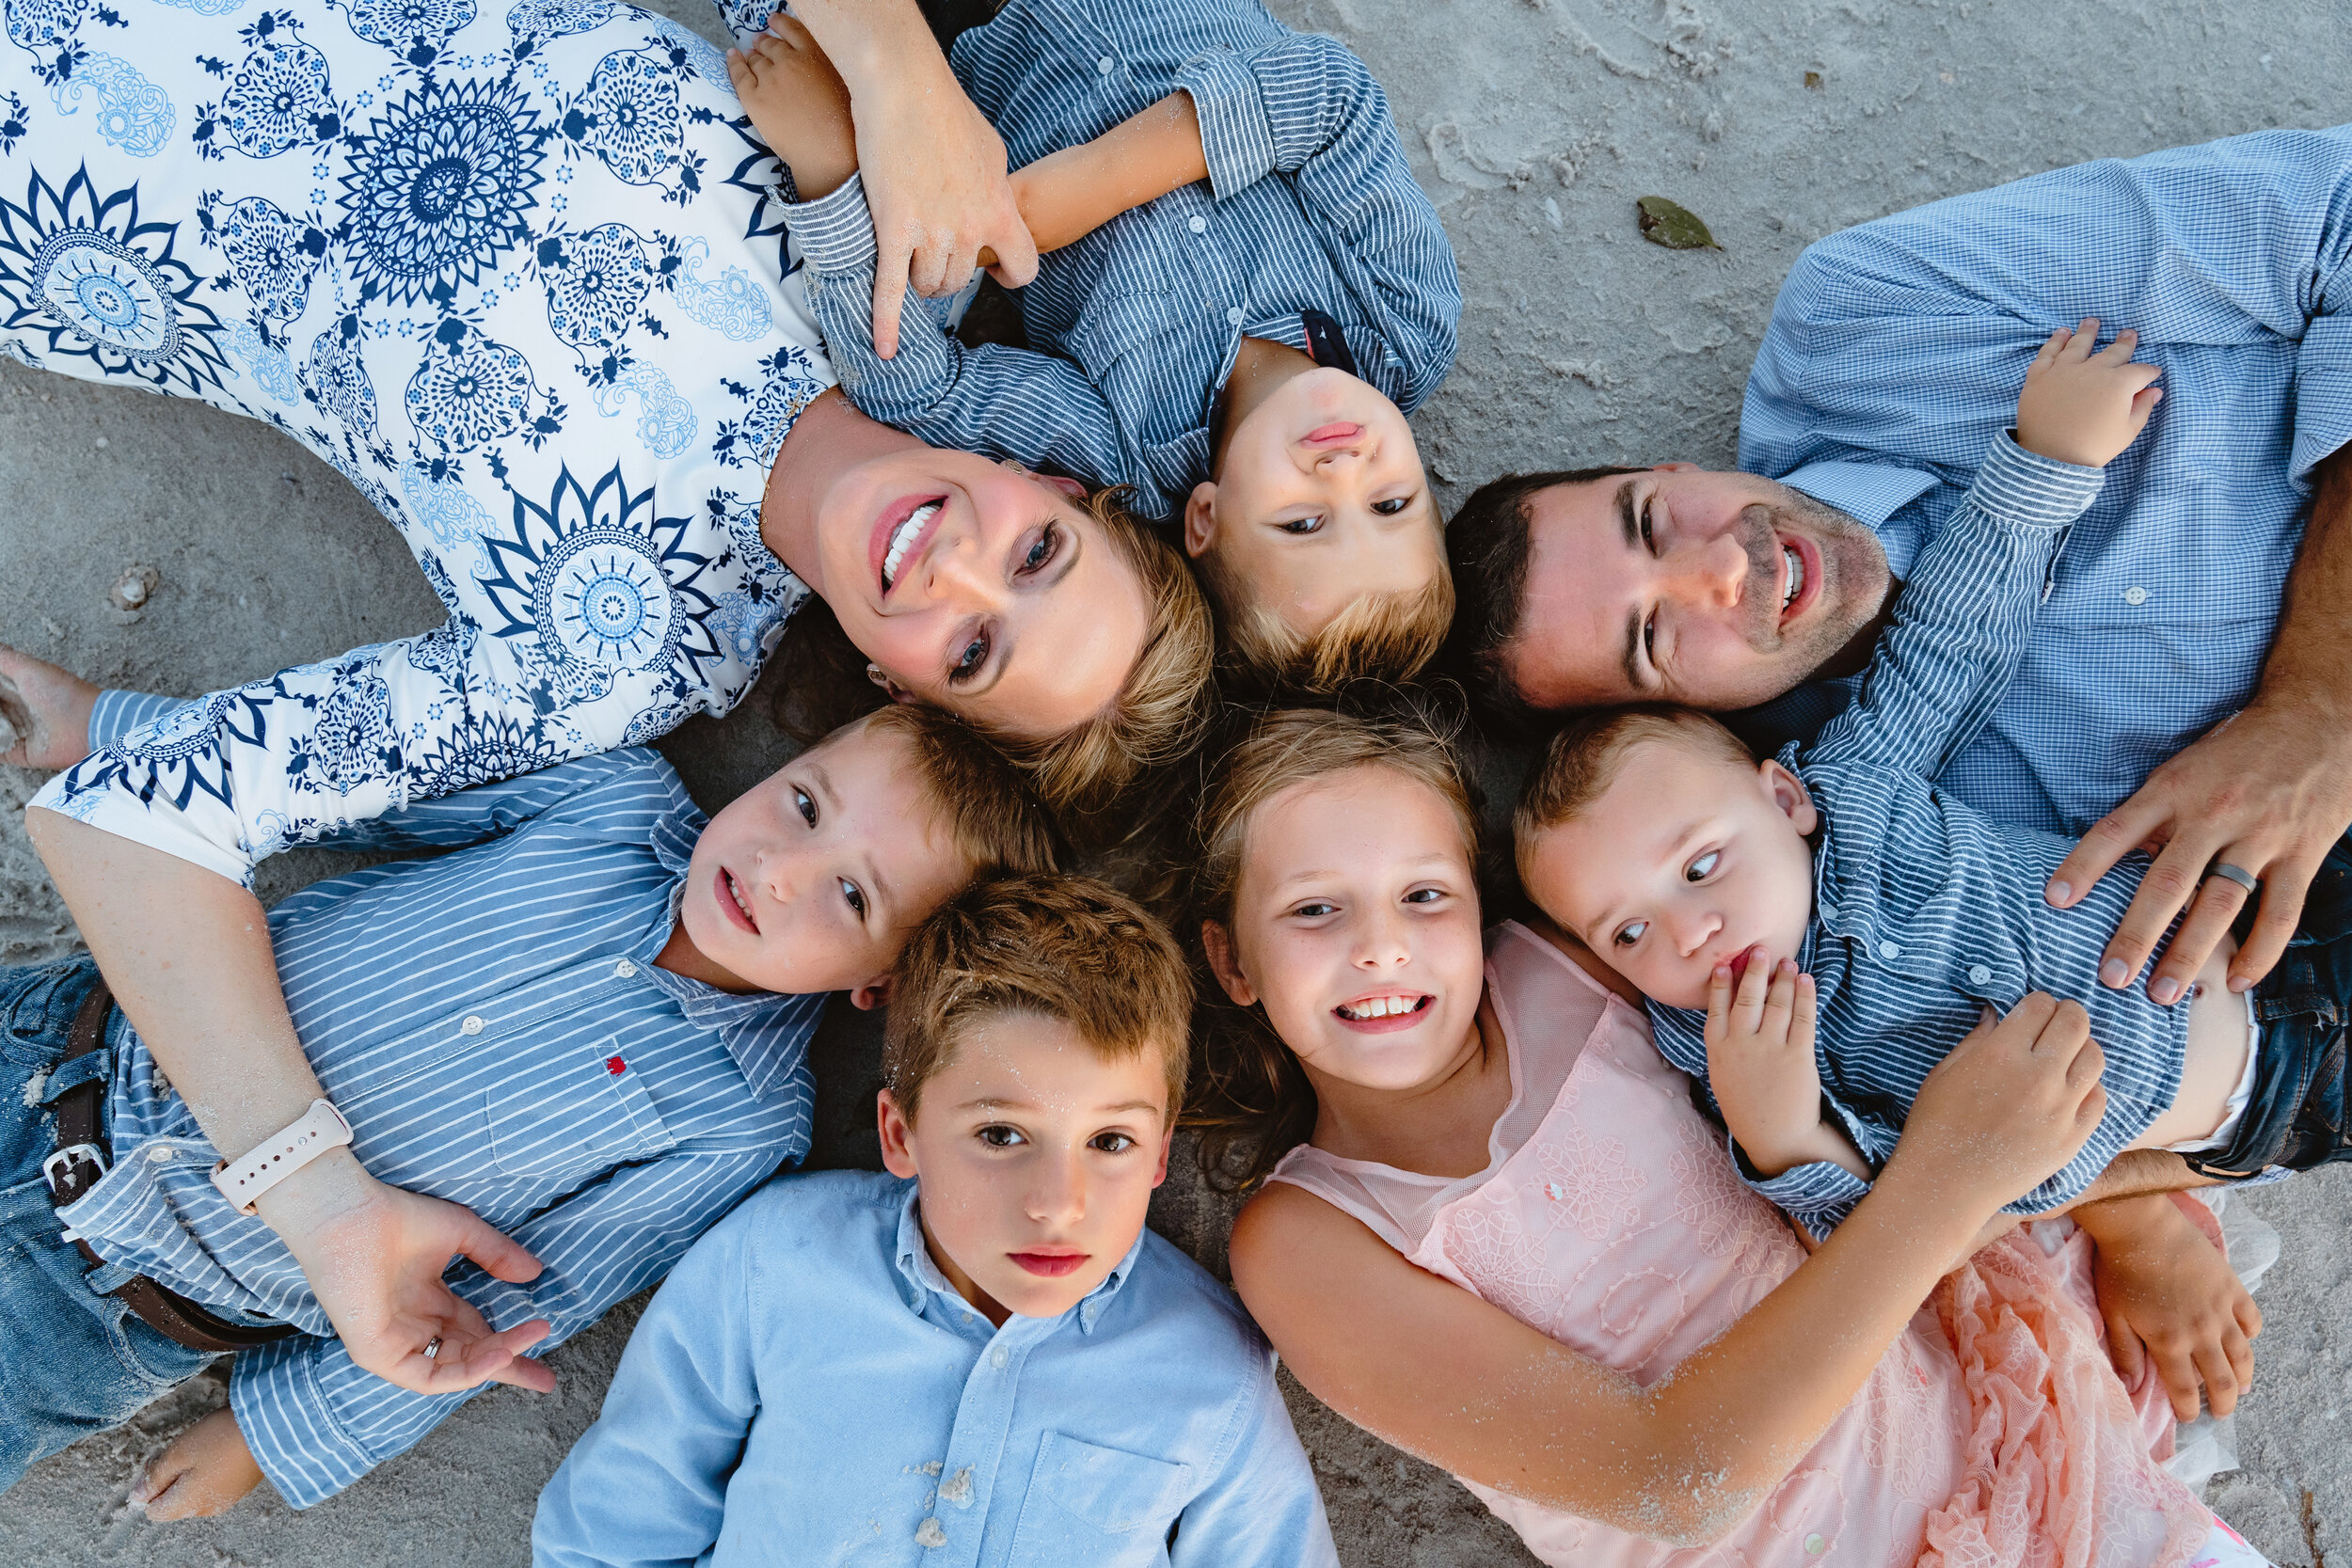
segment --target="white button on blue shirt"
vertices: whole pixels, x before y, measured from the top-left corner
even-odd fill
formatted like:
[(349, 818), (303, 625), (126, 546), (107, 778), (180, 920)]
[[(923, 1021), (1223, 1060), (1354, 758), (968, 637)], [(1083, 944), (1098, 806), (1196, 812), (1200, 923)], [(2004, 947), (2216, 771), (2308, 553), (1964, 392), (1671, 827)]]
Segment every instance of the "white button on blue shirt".
[(2143, 586), (2135, 585), (2126, 589), (2122, 595), (2124, 601), (2129, 605), (2136, 607), (2143, 605), (2149, 597), (2148, 592)]
[(1096, 63), (1098, 74), (1106, 76), (1112, 72), (1115, 68), (1115, 61), (1113, 57), (1107, 55), (1100, 57)]
[(1880, 942), (1878, 949), (1879, 955), (1884, 960), (1892, 960), (1900, 957), (1902, 949), (1899, 943), (1891, 940)]
[(1226, 318), (1229, 324), (1236, 327), (1240, 326), (1245, 319), (1245, 313), (1240, 307), (1232, 307), (1227, 311)]
[(1990, 982), (1993, 976), (1993, 971), (1989, 966), (1979, 963), (1971, 966), (1967, 972), (1968, 978), (1973, 985), (1982, 986)]
[(1198, 234), (1205, 232), (1207, 226), (1207, 221), (1205, 217), (1196, 214), (1188, 221), (1187, 227), (1192, 233)]

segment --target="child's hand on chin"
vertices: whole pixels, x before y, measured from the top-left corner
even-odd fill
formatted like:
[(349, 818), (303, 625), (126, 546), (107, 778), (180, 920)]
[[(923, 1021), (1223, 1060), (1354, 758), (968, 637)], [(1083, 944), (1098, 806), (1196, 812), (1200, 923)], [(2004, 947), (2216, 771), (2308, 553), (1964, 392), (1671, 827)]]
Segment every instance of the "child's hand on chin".
[(222, 1408), (207, 1416), (183, 1433), (143, 1468), (131, 1488), (131, 1501), (142, 1505), (151, 1520), (168, 1521), (223, 1513), (263, 1480), (230, 1409)]
[(1774, 963), (1760, 945), (1753, 950), (1735, 986), (1729, 965), (1717, 965), (1709, 978), (1705, 1032), (1708, 1082), (1728, 1128), (1748, 1161), (1768, 1178), (1823, 1156), (1815, 1147), (1821, 1130), (1820, 1073), (1815, 1056), (1815, 993), (1812, 980), (1787, 958)]
[(2073, 332), (2060, 328), (2047, 340), (2028, 371), (2016, 413), (2016, 439), (2023, 448), (2043, 457), (2082, 467), (2101, 467), (2122, 452), (2143, 430), (2163, 391), (2153, 384), (2163, 373), (2157, 367), (2131, 362), (2137, 337), (2131, 329), (2121, 332), (2107, 349), (2093, 354), (2100, 323), (2086, 317)]

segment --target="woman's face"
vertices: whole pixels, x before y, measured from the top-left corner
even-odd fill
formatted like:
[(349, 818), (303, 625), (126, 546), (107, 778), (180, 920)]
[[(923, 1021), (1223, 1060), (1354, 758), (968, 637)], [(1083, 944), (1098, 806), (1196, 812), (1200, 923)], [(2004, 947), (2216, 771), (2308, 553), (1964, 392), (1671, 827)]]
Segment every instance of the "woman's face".
[(1454, 1064), (1474, 1024), (1485, 975), (1480, 911), (1468, 847), (1449, 802), (1426, 785), (1387, 767), (1368, 766), (1295, 785), (1260, 804), (1250, 818), (1230, 933), (1204, 932), (1220, 982), (1238, 1004), (1262, 1003), (1274, 1030), (1312, 1071), (1371, 1089), (1406, 1089), (1430, 1082)]
[(1058, 735), (1106, 708), (1120, 691), (1141, 650), (1150, 610), (1138, 577), (1103, 524), (1076, 503), (1084, 489), (963, 451), (915, 448), (873, 458), (842, 473), (818, 502), (816, 523), (823, 594), (850, 641), (903, 692), (1017, 735)]

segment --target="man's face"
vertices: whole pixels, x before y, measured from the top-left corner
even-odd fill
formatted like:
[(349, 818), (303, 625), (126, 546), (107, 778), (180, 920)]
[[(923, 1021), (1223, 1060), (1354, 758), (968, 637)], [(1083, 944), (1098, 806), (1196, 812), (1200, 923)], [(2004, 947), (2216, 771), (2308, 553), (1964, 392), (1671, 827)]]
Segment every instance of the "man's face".
[(1156, 1050), (1106, 1058), (1065, 1021), (1007, 1011), (973, 1022), (960, 1031), (950, 1057), (923, 1086), (912, 1118), (885, 1088), (877, 1101), (884, 1164), (897, 1176), (920, 1178), (920, 1217), (932, 1259), (967, 1301), (1001, 1326), (1007, 1313), (1055, 1318), (1091, 1292), (1125, 1257), (1144, 1227), (1151, 1194), (1166, 1178), (1169, 1132), (1165, 1065)]
[(1529, 498), (1530, 561), (1518, 634), (1504, 651), (1504, 672), (1524, 701), (1542, 710), (1661, 699), (1718, 711), (1746, 707), (1779, 695), (1804, 680), (1848, 645), (1878, 614), (1890, 590), (1884, 549), (1867, 526), (1772, 480), (1669, 463), (1653, 469), (1552, 487)]

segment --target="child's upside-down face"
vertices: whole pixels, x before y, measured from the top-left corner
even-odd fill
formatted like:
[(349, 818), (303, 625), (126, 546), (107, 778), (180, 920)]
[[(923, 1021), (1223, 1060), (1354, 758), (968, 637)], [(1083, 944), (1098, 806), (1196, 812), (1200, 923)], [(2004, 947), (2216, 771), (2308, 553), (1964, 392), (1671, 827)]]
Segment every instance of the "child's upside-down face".
[(1522, 880), (1536, 904), (1652, 999), (1671, 1006), (1703, 1008), (1711, 972), (1760, 944), (1772, 959), (1796, 956), (1812, 912), (1812, 856), (1805, 838), (1818, 824), (1818, 813), (1802, 783), (1773, 760), (1745, 767), (1667, 739), (1643, 739), (1624, 751), (1616, 776), (1598, 799), (1571, 820), (1544, 830), (1518, 848)]
[(884, 1163), (894, 1175), (920, 1178), (920, 1215), (932, 1259), (968, 1302), (1001, 1326), (1007, 1314), (1055, 1318), (1089, 1295), (1124, 1258), (1143, 1229), (1152, 1192), (1165, 1180), (1170, 1130), (1165, 1065), (1155, 1050), (1106, 1057), (1065, 1021), (1005, 1011), (962, 1025), (947, 1060), (922, 1086), (911, 1117), (884, 1089), (878, 1107)]
[(1395, 404), (1367, 383), (1338, 369), (1318, 368), (1290, 379), (1235, 422), (1228, 435), (1215, 480), (1198, 486), (1185, 513), (1185, 546), (1192, 557), (1216, 553), (1226, 581), (1248, 584), (1258, 604), (1271, 609), (1299, 635), (1311, 637), (1353, 600), (1378, 594), (1415, 594), (1446, 569), (1442, 525), (1410, 427)]
[(862, 721), (835, 732), (718, 813), (693, 848), (679, 916), (688, 939), (710, 967), (695, 976), (731, 990), (802, 993), (848, 990), (861, 1007), (878, 1004), (911, 931), (961, 887), (970, 871), (923, 783), (913, 743), (898, 733)]

